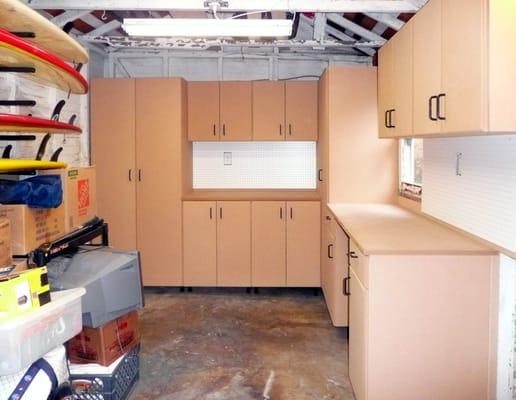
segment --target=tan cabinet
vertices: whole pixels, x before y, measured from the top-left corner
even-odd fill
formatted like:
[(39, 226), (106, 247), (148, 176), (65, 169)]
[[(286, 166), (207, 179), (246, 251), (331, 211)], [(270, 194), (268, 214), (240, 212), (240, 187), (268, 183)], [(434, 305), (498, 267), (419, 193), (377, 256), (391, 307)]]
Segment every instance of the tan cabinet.
[[(184, 82), (178, 79), (136, 79), (136, 160), (137, 170), (134, 177), (137, 182), (137, 194), (136, 198), (137, 210), (137, 242), (143, 268), (144, 285), (171, 286), (183, 285), (181, 262), (182, 255), (181, 234), (182, 157), (181, 152), (182, 132), (184, 113), (183, 97), (184, 89)], [(124, 202), (119, 200), (117, 207)]]
[(380, 137), (384, 138), (393, 137), (411, 134), (413, 130), (413, 77), (413, 60), (412, 56), (413, 38), (413, 30), (412, 23), (409, 22), (380, 50), (379, 54), (378, 85), (379, 121), (379, 128)]
[(272, 141), (285, 140), (286, 131), (285, 122), (285, 86), (284, 82), (272, 81), (257, 81), (252, 83), (253, 126), (253, 140)]
[(97, 166), (97, 193), (98, 213), (109, 225), (110, 244), (119, 250), (133, 250), (137, 248), (136, 237), (136, 157), (135, 106), (135, 84), (133, 79), (94, 79), (91, 86), (91, 140), (92, 164)]
[(320, 203), (311, 201), (286, 202), (287, 215), (286, 224), (287, 224), (286, 235), (286, 259), (287, 263), (286, 274), (286, 284), (290, 287), (319, 287), (321, 283), (320, 270)]
[(286, 217), (285, 202), (281, 201), (261, 201), (259, 202), (252, 202), (252, 286), (259, 287), (272, 287), (277, 286), (281, 287), (286, 285), (286, 225), (285, 221)]
[(318, 135), (318, 81), (287, 81), (285, 84), (285, 116), (286, 140), (312, 141), (317, 141)]
[(251, 82), (220, 82), (220, 140), (225, 141), (240, 141), (252, 139), (252, 97)]
[[(473, 399), (486, 400), (494, 397), (489, 383), (492, 378), (491, 361), (496, 354), (492, 321), (496, 316), (497, 289), (492, 284), (492, 275), (497, 269), (497, 257), (489, 255), (433, 254), (410, 255), (406, 254), (362, 254), (356, 243), (351, 242), (349, 334), (349, 375), (357, 400), (379, 400), (390, 399), (409, 400), (417, 398), (440, 399)], [(451, 375), (443, 365), (453, 365), (455, 373)], [(433, 389), (422, 396), (429, 387)]]
[(217, 207), (216, 202), (202, 201), (193, 201), (191, 202), (183, 202), (183, 258), (184, 286), (216, 286), (217, 282), (217, 228), (216, 217)]
[(251, 203), (244, 201), (226, 201), (224, 202), (217, 202), (217, 286), (242, 287), (251, 287)]
[(220, 128), (219, 119), (219, 82), (188, 82), (188, 140), (193, 141), (218, 141)]
[(183, 285), (182, 266), (182, 244), (181, 195), (184, 170), (181, 154), (181, 149), (185, 140), (183, 135), (186, 124), (186, 112), (185, 108), (186, 86), (182, 79), (147, 79), (95, 79), (92, 84), (91, 105), (91, 136), (92, 161), (97, 167), (97, 193), (99, 213), (109, 224), (110, 242), (116, 249), (140, 251), (143, 280), (145, 286), (179, 286)]
[(343, 327), (348, 326), (348, 296), (349, 292), (348, 265), (348, 238), (342, 229), (339, 228), (331, 216), (331, 221), (326, 232), (326, 242), (324, 243), (326, 250), (322, 257), (326, 259), (323, 263), (325, 272), (324, 271), (325, 278), (322, 284), (322, 288), (329, 313), (334, 326)]
[[(414, 31), (413, 58), (414, 59), (413, 78), (414, 91), (413, 108), (414, 129), (412, 133), (396, 132), (396, 136), (416, 136), (471, 135), (489, 132), (497, 134), (516, 131), (516, 117), (509, 106), (516, 101), (516, 84), (511, 77), (516, 66), (516, 59), (511, 52), (502, 51), (516, 46), (516, 31), (510, 22), (516, 18), (516, 9), (507, 1), (461, 0), (430, 0), (418, 14), (410, 21)], [(390, 40), (395, 41), (402, 31)], [(390, 88), (396, 94), (398, 87)], [(405, 59), (405, 53), (397, 59)], [(386, 71), (379, 71), (379, 76), (383, 75)], [(380, 137), (387, 136), (381, 132)]]

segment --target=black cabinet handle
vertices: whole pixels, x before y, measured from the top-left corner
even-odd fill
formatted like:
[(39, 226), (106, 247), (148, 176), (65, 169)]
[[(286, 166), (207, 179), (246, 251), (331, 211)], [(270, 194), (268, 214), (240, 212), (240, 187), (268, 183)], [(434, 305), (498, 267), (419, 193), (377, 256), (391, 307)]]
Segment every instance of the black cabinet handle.
[(141, 183), (142, 179), (142, 170), (140, 169), (138, 169), (138, 181), (140, 181)]
[(349, 257), (354, 259), (358, 259), (358, 257), (355, 252), (352, 251), (348, 253), (348, 255)]
[(282, 136), (282, 126), (280, 123), (279, 128), (279, 135)]
[(131, 183), (132, 180), (132, 169), (129, 169), (128, 172), (128, 178)]
[(289, 136), (293, 135), (292, 134), (292, 127), (290, 123), (289, 124)]
[(283, 209), (281, 206), (279, 210), (280, 219), (283, 219)]
[(290, 211), (290, 219), (293, 219), (293, 209), (291, 206)]
[(321, 169), (319, 169), (318, 172), (318, 178), (319, 182), (322, 182), (323, 181), (322, 174), (323, 170)]
[(325, 218), (327, 219), (325, 220), (331, 221), (331, 217), (327, 215)]
[(396, 111), (395, 109), (391, 109), (390, 111), (389, 118), (389, 122), (390, 128), (396, 128), (396, 126), (397, 125), (393, 124), (392, 119), (393, 113), (397, 112)]
[(428, 115), (429, 119), (433, 121), (437, 121), (439, 119), (436, 117), (434, 117), (433, 106), (434, 100), (436, 100), (439, 98), (436, 96), (431, 96), (428, 101)]
[(343, 294), (346, 296), (350, 296), (351, 294), (350, 290), (349, 289), (349, 285), (350, 277), (347, 277), (343, 279)]
[(386, 128), (389, 128), (388, 122), (388, 118), (389, 110), (385, 110), (384, 117), (384, 124)]
[(216, 124), (213, 124), (213, 135), (216, 136)]
[(446, 120), (446, 117), (443, 115), (441, 113), (442, 108), (444, 108), (445, 107), (441, 107), (441, 99), (445, 98), (446, 97), (446, 93), (442, 93), (437, 96), (437, 118), (440, 120)]
[(223, 126), (222, 133), (224, 137), (226, 134), (225, 124), (223, 124)]
[(213, 211), (211, 206), (210, 209), (210, 220), (213, 219)]
[(331, 250), (332, 250), (334, 245), (333, 244), (329, 244), (327, 247), (327, 255), (329, 259), (333, 259), (334, 258)]
[(219, 216), (221, 220), (223, 215), (222, 208), (223, 207), (220, 207), (219, 210)]

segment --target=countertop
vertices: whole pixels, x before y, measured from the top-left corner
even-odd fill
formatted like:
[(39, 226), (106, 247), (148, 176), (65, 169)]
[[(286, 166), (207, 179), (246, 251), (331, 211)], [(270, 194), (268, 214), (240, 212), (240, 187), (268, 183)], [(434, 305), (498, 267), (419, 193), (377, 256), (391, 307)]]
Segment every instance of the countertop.
[(183, 201), (266, 201), (316, 201), (320, 200), (320, 193), (316, 190), (196, 190), (185, 194), (181, 197)]
[(385, 254), (497, 254), (495, 249), (436, 222), (397, 206), (389, 204), (328, 204), (329, 208), (334, 215), (337, 222), (353, 240), (365, 255)]

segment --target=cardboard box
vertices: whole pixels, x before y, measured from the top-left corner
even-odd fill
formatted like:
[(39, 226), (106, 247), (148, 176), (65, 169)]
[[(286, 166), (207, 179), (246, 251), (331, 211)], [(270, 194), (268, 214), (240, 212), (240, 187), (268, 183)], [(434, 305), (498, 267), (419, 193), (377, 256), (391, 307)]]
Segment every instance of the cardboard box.
[(38, 247), (42, 244), (56, 239), (65, 234), (65, 207), (62, 203), (60, 207), (51, 209), (34, 209), (24, 205), (0, 205), (0, 218), (5, 218), (9, 219), (11, 227), (11, 239), (12, 253), (15, 255), (25, 255)]
[(11, 265), (12, 263), (11, 235), (11, 231), (10, 224), (9, 220), (4, 218), (5, 219), (0, 219), (0, 269)]
[(94, 166), (71, 168), (66, 170), (66, 175), (63, 184), (66, 213), (66, 228), (67, 232), (74, 230), (95, 217), (97, 213), (96, 190), (96, 170)]
[(96, 363), (104, 366), (108, 366), (125, 353), (131, 350), (139, 344), (140, 338), (138, 323), (138, 315), (136, 311), (132, 311), (98, 328), (83, 327), (83, 331), (72, 339), (67, 344), (68, 356), (71, 362), (76, 363)]

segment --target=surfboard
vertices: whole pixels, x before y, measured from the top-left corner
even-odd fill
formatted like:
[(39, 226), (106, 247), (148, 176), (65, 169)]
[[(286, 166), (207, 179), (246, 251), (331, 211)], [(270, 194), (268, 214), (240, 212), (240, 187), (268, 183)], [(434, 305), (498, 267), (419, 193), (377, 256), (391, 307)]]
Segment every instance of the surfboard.
[(43, 118), (31, 116), (22, 115), (6, 114), (0, 113), (0, 132), (35, 132), (58, 133), (69, 133), (78, 134), (82, 133), (82, 129), (79, 127), (71, 124)]
[(85, 64), (90, 60), (87, 51), (79, 43), (58, 27), (34, 10), (19, 0), (0, 0), (0, 26), (11, 32), (26, 33), (33, 33), (35, 37), (26, 39), (34, 44), (55, 54), (67, 62), (80, 63)]
[(75, 94), (85, 94), (88, 90), (88, 84), (85, 78), (74, 68), (55, 55), (38, 47), (32, 43), (18, 37), (5, 30), (0, 28), (0, 66), (4, 68), (20, 69), (33, 68), (33, 72), (24, 73), (23, 76), (32, 79), (41, 81), (65, 91), (69, 91)]
[(0, 159), (0, 173), (25, 171), (36, 170), (57, 169), (66, 168), (68, 163), (42, 160), (36, 160), (14, 159)]

